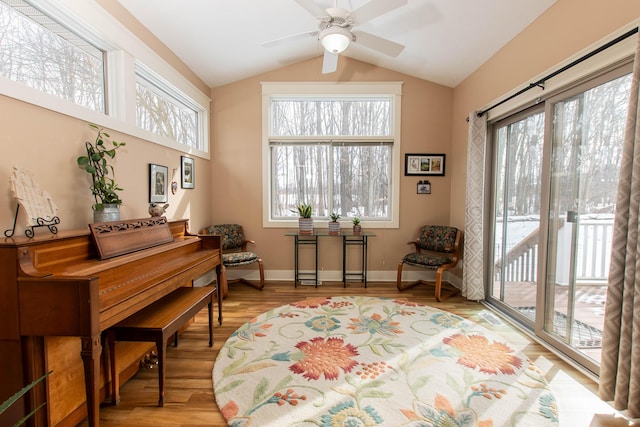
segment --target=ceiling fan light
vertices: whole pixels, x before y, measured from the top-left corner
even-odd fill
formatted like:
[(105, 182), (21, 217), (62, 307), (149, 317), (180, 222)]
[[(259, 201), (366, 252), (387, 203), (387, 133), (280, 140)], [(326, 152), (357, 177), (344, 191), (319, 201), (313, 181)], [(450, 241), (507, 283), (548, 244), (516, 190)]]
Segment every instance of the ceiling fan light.
[(339, 27), (330, 27), (323, 30), (320, 34), (320, 39), (323, 46), (327, 51), (338, 54), (344, 51), (349, 45), (351, 41), (351, 33), (346, 29)]

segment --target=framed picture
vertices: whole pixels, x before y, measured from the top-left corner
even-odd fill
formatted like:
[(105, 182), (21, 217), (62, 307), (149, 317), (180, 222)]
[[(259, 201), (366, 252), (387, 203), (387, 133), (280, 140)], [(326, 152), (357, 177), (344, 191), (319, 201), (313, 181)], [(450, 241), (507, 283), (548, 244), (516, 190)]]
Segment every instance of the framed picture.
[(149, 199), (150, 203), (166, 203), (168, 200), (168, 167), (154, 164), (149, 164)]
[(418, 181), (417, 186), (417, 194), (431, 194), (431, 183), (427, 180), (423, 181)]
[(445, 176), (445, 154), (417, 154), (405, 154), (405, 176)]
[(195, 178), (194, 159), (189, 157), (181, 156), (181, 187), (187, 189), (193, 189), (195, 185)]

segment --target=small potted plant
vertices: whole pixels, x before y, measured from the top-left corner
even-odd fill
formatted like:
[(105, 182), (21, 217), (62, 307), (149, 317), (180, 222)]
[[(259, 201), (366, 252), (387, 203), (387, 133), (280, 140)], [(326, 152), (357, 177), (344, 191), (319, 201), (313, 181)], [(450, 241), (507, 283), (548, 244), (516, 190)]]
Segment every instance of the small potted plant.
[(355, 234), (359, 234), (361, 231), (360, 219), (358, 217), (354, 217), (352, 220), (353, 226), (353, 233)]
[(328, 224), (328, 230), (329, 234), (340, 234), (340, 224), (338, 221), (340, 217), (340, 215), (334, 212), (330, 214), (331, 221)]
[(124, 190), (114, 181), (115, 170), (108, 160), (113, 160), (118, 149), (126, 145), (125, 142), (108, 141), (109, 135), (101, 128), (94, 124), (90, 123), (89, 126), (97, 131), (96, 139), (93, 143), (89, 141), (85, 142), (86, 155), (77, 157), (77, 165), (91, 175), (91, 184), (90, 189), (94, 198), (95, 202), (93, 206), (94, 216), (94, 222), (114, 221), (119, 220), (119, 208), (122, 202), (119, 196), (118, 192)]
[(313, 227), (312, 208), (311, 204), (301, 203), (296, 206), (296, 208), (291, 210), (293, 212), (297, 212), (299, 216), (299, 234), (313, 234)]

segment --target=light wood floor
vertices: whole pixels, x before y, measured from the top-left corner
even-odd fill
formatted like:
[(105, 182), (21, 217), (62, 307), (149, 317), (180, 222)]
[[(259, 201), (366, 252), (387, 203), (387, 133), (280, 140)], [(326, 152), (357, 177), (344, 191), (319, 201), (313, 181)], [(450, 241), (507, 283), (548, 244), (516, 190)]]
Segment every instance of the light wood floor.
[(614, 410), (597, 398), (597, 385), (589, 379), (540, 345), (506, 324), (495, 326), (485, 321), (482, 315), (488, 310), (481, 304), (467, 301), (458, 295), (438, 304), (433, 297), (433, 287), (419, 286), (399, 293), (394, 283), (369, 283), (366, 289), (359, 283), (348, 283), (347, 288), (343, 288), (341, 283), (324, 283), (319, 287), (305, 286), (294, 288), (292, 283), (266, 283), (265, 288), (261, 291), (239, 284), (230, 285), (229, 294), (223, 303), (223, 326), (214, 328), (214, 348), (208, 347), (206, 309), (199, 313), (194, 322), (181, 336), (179, 347), (169, 346), (167, 354), (165, 407), (156, 407), (158, 396), (157, 369), (143, 369), (121, 387), (121, 403), (116, 406), (104, 405), (100, 411), (100, 422), (102, 427), (119, 426), (187, 427), (227, 425), (217, 408), (213, 393), (211, 376), (214, 361), (222, 345), (235, 330), (254, 317), (271, 308), (310, 297), (348, 295), (363, 295), (397, 297), (433, 306), (462, 316), (478, 323), (500, 335), (515, 348), (527, 355), (546, 375), (558, 400), (561, 427), (578, 427), (611, 425), (595, 423), (595, 414), (613, 414)]

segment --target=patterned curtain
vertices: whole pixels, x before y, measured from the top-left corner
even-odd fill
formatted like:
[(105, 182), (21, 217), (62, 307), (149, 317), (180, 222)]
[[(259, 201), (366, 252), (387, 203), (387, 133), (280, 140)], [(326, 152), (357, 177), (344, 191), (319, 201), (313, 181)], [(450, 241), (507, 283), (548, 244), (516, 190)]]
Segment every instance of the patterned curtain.
[(613, 403), (614, 408), (621, 410), (628, 410), (628, 416), (633, 418), (640, 417), (640, 241), (638, 237), (640, 213), (640, 111), (639, 107), (640, 89), (640, 37), (635, 58), (629, 107), (621, 162), (612, 247), (612, 252), (605, 312), (599, 392), (602, 399)]
[(463, 269), (462, 295), (470, 300), (485, 300), (485, 290), (483, 281), (484, 275), (483, 243), (484, 237), (483, 232), (484, 216), (484, 194), (485, 158), (487, 134), (487, 117), (485, 113), (481, 118), (473, 111), (468, 118), (469, 123), (466, 184), (466, 196)]

